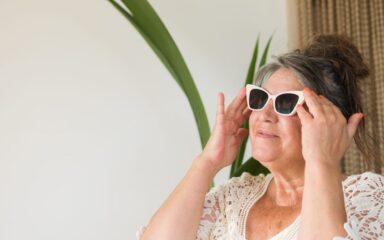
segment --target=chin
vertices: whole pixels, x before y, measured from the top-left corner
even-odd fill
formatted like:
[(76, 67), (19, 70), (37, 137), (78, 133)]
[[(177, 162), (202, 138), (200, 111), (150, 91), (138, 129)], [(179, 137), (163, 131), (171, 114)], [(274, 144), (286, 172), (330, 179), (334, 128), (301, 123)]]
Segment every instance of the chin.
[(252, 153), (252, 157), (257, 160), (264, 165), (264, 163), (268, 164), (269, 163), (276, 161), (277, 157), (276, 155), (276, 151), (264, 149), (260, 149), (256, 150), (253, 150)]

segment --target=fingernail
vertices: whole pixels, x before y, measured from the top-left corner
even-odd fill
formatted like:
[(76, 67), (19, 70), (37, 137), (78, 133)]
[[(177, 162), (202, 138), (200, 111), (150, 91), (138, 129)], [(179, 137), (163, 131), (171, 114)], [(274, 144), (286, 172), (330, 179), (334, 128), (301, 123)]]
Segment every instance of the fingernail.
[(359, 117), (362, 118), (360, 119), (364, 118), (364, 114), (362, 113), (361, 112)]
[(311, 93), (313, 91), (309, 88), (307, 87), (306, 86), (303, 90), (307, 92), (307, 93)]
[(326, 98), (322, 95), (319, 95), (320, 98), (324, 99)]

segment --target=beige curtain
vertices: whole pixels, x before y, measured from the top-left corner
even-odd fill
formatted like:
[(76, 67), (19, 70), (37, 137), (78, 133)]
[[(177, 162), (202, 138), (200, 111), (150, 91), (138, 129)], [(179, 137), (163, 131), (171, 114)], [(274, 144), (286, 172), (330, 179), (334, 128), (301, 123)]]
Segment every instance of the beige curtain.
[(346, 154), (343, 160), (343, 169), (345, 173), (350, 174), (359, 173), (368, 170), (383, 173), (381, 161), (384, 160), (384, 0), (297, 0), (298, 5), (299, 46), (303, 47), (311, 37), (319, 33), (328, 34), (332, 33), (345, 34), (351, 38), (362, 53), (365, 60), (370, 67), (371, 73), (369, 78), (365, 79), (362, 85), (364, 106), (365, 108), (367, 128), (368, 132), (375, 140), (374, 146), (376, 154), (375, 161), (371, 169), (366, 169), (363, 161), (355, 146), (352, 146)]

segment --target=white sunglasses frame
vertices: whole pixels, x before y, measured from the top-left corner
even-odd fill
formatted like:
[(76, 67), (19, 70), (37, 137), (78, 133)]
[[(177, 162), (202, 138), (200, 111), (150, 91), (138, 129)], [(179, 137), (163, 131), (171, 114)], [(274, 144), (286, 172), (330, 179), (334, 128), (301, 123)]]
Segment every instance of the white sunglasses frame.
[[(271, 94), (265, 89), (261, 87), (251, 84), (247, 84), (246, 87), (246, 98), (248, 109), (249, 109), (253, 111), (261, 111), (267, 106), (268, 102), (272, 99), (274, 111), (279, 115), (284, 116), (291, 116), (295, 114), (298, 105), (303, 103), (304, 101), (304, 95), (303, 91), (287, 91), (276, 94), (275, 95)], [(291, 113), (287, 114), (279, 113), (276, 109), (275, 101), (278, 96), (282, 95), (283, 94), (293, 94), (298, 96), (299, 98), (294, 108)], [(249, 97), (252, 90), (255, 90), (253, 89), (257, 89), (267, 93), (268, 97), (268, 99), (265, 104), (261, 109), (254, 109), (249, 106)]]

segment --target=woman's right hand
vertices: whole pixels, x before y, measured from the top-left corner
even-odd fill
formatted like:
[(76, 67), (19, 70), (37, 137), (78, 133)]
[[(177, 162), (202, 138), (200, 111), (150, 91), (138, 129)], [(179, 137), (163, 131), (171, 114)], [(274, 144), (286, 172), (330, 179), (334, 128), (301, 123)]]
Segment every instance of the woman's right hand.
[(229, 165), (234, 161), (241, 144), (248, 134), (248, 130), (240, 127), (249, 117), (252, 111), (247, 108), (245, 87), (243, 87), (239, 93), (225, 111), (224, 102), (224, 94), (220, 92), (218, 95), (217, 106), (217, 110), (215, 124), (210, 137), (200, 156), (204, 161), (208, 161), (216, 172)]

